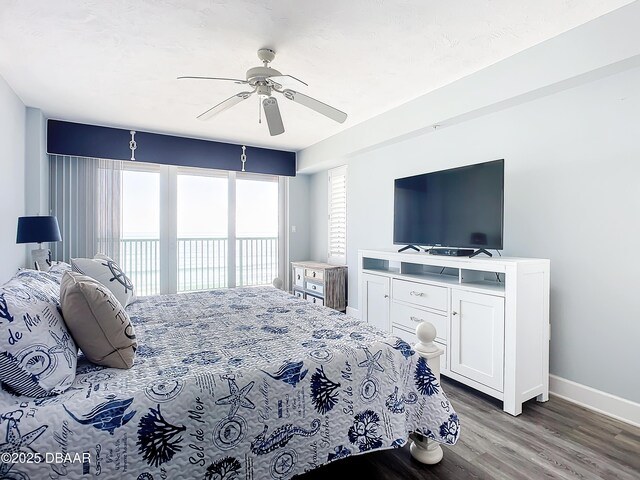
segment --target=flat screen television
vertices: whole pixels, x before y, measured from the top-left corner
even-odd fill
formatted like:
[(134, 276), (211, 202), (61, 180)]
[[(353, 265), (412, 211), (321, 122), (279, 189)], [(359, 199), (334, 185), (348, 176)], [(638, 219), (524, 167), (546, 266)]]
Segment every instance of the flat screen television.
[(395, 179), (394, 212), (394, 244), (405, 245), (492, 249), (503, 249), (503, 241), (504, 159), (403, 178)]

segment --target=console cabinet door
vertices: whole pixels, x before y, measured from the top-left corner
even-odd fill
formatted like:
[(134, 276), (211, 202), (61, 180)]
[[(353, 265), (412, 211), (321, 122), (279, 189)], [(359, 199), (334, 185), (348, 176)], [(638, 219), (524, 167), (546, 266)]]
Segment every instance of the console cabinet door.
[(495, 296), (457, 290), (452, 289), (451, 333), (449, 341), (450, 357), (450, 370), (480, 383), (501, 392), (503, 391), (504, 340), (504, 298)]
[(390, 285), (390, 279), (387, 277), (365, 273), (362, 275), (363, 303), (362, 308), (363, 320), (376, 327), (386, 332), (390, 332), (389, 311), (390, 305), (389, 301)]

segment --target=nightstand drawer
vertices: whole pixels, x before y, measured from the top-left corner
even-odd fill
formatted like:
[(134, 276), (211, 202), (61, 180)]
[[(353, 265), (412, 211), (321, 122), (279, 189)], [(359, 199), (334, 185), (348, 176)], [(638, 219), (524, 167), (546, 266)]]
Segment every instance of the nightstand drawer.
[(304, 270), (305, 269), (296, 267), (295, 269), (294, 267), (294, 285), (298, 286), (303, 288), (304, 286)]
[(447, 316), (420, 309), (399, 303), (391, 302), (391, 319), (392, 325), (395, 324), (414, 332), (418, 324), (424, 321), (427, 321), (433, 324), (437, 332), (437, 339), (446, 342), (447, 336)]
[(294, 290), (293, 293), (296, 297), (304, 299), (304, 293), (302, 291), (298, 290)]
[(393, 279), (392, 286), (392, 291), (393, 299), (446, 312), (448, 309), (448, 288), (423, 284), (395, 279)]
[(305, 276), (308, 278), (316, 279), (322, 281), (324, 277), (324, 270), (320, 269), (316, 269), (306, 268), (305, 271)]
[(319, 305), (324, 305), (324, 299), (319, 297), (314, 296), (310, 294), (307, 294), (306, 296), (306, 300), (311, 303)]
[(323, 284), (316, 283), (314, 282), (306, 281), (306, 290), (310, 291), (317, 295), (322, 296), (324, 295), (324, 288)]

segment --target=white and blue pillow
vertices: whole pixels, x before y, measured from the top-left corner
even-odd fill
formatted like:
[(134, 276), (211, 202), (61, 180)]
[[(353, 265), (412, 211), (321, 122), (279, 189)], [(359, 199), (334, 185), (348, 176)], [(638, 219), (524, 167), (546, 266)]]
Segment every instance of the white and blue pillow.
[(64, 322), (59, 309), (59, 284), (55, 277), (43, 272), (31, 270), (22, 270), (0, 288), (0, 381), (17, 393), (34, 397), (38, 397), (61, 393), (71, 386), (75, 377), (77, 358), (77, 347)]
[(60, 285), (64, 273), (68, 271), (72, 271), (72, 267), (69, 263), (63, 262), (56, 262), (51, 265), (49, 269), (46, 273), (54, 277), (59, 285)]
[(75, 258), (71, 259), (72, 268), (74, 272), (91, 277), (99, 282), (109, 289), (124, 308), (134, 299), (134, 287), (131, 281), (114, 260), (104, 254), (97, 254), (93, 259), (85, 258)]

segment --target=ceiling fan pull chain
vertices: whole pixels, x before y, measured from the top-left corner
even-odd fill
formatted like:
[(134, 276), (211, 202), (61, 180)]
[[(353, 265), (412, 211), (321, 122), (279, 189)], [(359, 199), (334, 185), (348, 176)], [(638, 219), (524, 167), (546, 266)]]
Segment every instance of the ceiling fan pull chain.
[(258, 98), (259, 114), (259, 124), (261, 124), (261, 120), (262, 108), (260, 96), (258, 94)]
[(245, 172), (245, 165), (247, 157), (246, 156), (246, 146), (243, 145), (242, 148), (242, 153), (240, 157), (242, 163), (242, 167), (241, 171), (244, 172)]
[(132, 130), (130, 132), (131, 136), (131, 139), (129, 143), (129, 147), (131, 151), (131, 160), (133, 161), (137, 160), (135, 158), (135, 151), (137, 147), (137, 144), (134, 137), (135, 137), (136, 131)]

